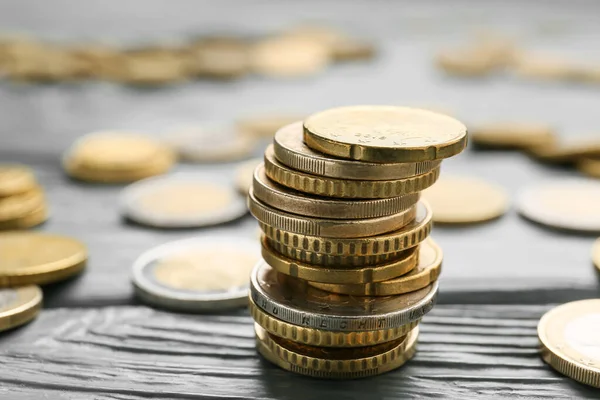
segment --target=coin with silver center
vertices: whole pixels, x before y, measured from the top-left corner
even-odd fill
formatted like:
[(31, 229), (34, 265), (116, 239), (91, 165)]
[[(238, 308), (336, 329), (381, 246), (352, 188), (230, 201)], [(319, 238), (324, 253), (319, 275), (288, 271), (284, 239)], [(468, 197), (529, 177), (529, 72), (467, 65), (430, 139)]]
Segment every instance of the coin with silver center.
[(260, 256), (260, 248), (257, 242), (248, 238), (222, 234), (218, 236), (204, 236), (170, 242), (154, 248), (141, 255), (134, 263), (132, 280), (137, 295), (147, 303), (165, 308), (189, 311), (210, 311), (240, 307), (247, 305), (248, 297), (248, 282), (250, 273)]
[(272, 316), (295, 325), (333, 331), (360, 331), (392, 328), (408, 324), (429, 312), (435, 303), (438, 287), (437, 282), (417, 291), (397, 296), (375, 297), (338, 295), (309, 286), (308, 282), (279, 273), (262, 260), (255, 267), (251, 275), (250, 291), (252, 299), (256, 305)]
[(0, 289), (0, 332), (20, 326), (30, 321), (37, 316), (41, 307), (43, 294), (40, 288), (35, 285), (30, 285), (14, 288), (6, 288)]
[(121, 205), (122, 213), (128, 218), (140, 224), (163, 228), (188, 228), (214, 225), (226, 222), (242, 217), (247, 211), (244, 198), (237, 193), (233, 187), (212, 181), (201, 175), (189, 173), (147, 179), (130, 185), (124, 189), (121, 198)]

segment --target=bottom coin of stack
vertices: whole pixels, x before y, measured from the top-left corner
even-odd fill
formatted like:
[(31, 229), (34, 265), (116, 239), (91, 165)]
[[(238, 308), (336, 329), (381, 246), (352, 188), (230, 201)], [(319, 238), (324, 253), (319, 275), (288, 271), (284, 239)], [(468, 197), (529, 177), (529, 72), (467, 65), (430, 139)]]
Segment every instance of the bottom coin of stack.
[(25, 166), (17, 165), (7, 164), (5, 165), (0, 165), (0, 230), (19, 229), (29, 228), (43, 223), (47, 218), (48, 212), (44, 192), (38, 184), (31, 170)]

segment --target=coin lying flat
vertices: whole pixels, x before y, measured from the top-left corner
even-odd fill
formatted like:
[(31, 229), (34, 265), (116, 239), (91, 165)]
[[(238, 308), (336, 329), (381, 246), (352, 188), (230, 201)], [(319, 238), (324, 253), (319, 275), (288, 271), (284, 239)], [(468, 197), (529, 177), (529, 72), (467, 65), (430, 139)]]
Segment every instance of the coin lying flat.
[(0, 332), (18, 327), (34, 319), (40, 311), (42, 302), (43, 295), (41, 289), (37, 286), (31, 285), (14, 288), (6, 288), (0, 289)]
[(550, 80), (576, 80), (579, 74), (577, 70), (569, 60), (556, 57), (552, 57), (547, 55), (530, 55), (522, 55), (516, 59), (514, 70), (515, 74), (520, 77)]
[(266, 176), (264, 165), (260, 165), (254, 170), (253, 186), (252, 190), (255, 197), (262, 202), (275, 208), (295, 214), (310, 217), (337, 219), (360, 219), (382, 217), (405, 212), (416, 204), (420, 197), (419, 193), (414, 193), (403, 196), (381, 199), (356, 200), (330, 199), (306, 195), (277, 184)]
[(566, 303), (551, 310), (542, 317), (538, 325), (538, 335), (541, 345), (541, 353), (543, 360), (559, 372), (575, 380), (588, 385), (600, 388), (600, 335), (600, 299), (592, 299)]
[(242, 217), (247, 211), (244, 199), (230, 186), (206, 180), (202, 175), (188, 174), (175, 174), (170, 176), (150, 178), (130, 185), (123, 190), (121, 197), (121, 208), (124, 215), (135, 222), (146, 225), (163, 228), (179, 228), (208, 226), (226, 222)]
[(279, 243), (287, 247), (301, 251), (313, 252), (333, 256), (372, 256), (402, 251), (417, 245), (429, 235), (432, 223), (432, 211), (426, 202), (420, 201), (417, 205), (417, 213), (414, 221), (399, 230), (376, 236), (361, 238), (326, 238), (301, 234), (280, 230), (264, 224), (259, 224), (266, 236), (273, 242)]
[(370, 42), (353, 38), (346, 38), (335, 43), (335, 44), (332, 50), (332, 56), (335, 61), (344, 61), (367, 60), (372, 58), (375, 56), (376, 52), (375, 46)]
[(0, 287), (15, 286), (31, 284), (46, 284), (66, 279), (82, 271), (87, 260), (87, 249), (82, 243), (74, 239), (67, 237), (42, 233), (26, 232), (8, 232), (0, 234)]
[(397, 295), (418, 290), (429, 285), (438, 279), (441, 271), (442, 259), (442, 250), (432, 239), (428, 238), (418, 248), (419, 259), (417, 267), (412, 269), (405, 275), (392, 278), (388, 280), (361, 284), (357, 281), (350, 283), (323, 283), (311, 282), (308, 284), (323, 290), (335, 293), (357, 296), (382, 296)]
[(275, 336), (311, 346), (330, 347), (363, 347), (392, 341), (398, 339), (407, 334), (419, 324), (419, 319), (408, 324), (395, 328), (380, 330), (353, 332), (342, 332), (328, 331), (290, 324), (274, 317), (265, 312), (250, 299), (249, 302), (250, 313), (255, 322), (271, 334)]
[(133, 85), (139, 85), (148, 86), (169, 84), (181, 82), (187, 78), (187, 66), (184, 59), (176, 54), (175, 49), (169, 52), (164, 49), (142, 49), (138, 50), (127, 51), (122, 55), (125, 59), (123, 73), (122, 82)]
[(36, 186), (36, 180), (32, 171), (27, 167), (15, 164), (0, 164), (0, 197), (10, 196), (31, 190)]
[(143, 300), (153, 305), (167, 308), (190, 311), (210, 311), (245, 306), (248, 301), (248, 278), (253, 267), (260, 258), (259, 249), (255, 241), (247, 238), (228, 235), (216, 236), (212, 235), (170, 242), (152, 249), (141, 255), (133, 265), (133, 282), (138, 296)]
[(471, 142), (481, 146), (503, 148), (526, 148), (552, 145), (556, 139), (556, 132), (552, 127), (543, 124), (525, 123), (491, 123), (487, 124), (482, 124), (471, 129), (469, 133)]
[(25, 229), (33, 227), (41, 224), (45, 222), (49, 217), (49, 213), (46, 205), (44, 204), (39, 207), (34, 209), (30, 212), (24, 215), (14, 218), (0, 221), (0, 230), (14, 230)]
[(286, 231), (324, 237), (346, 238), (371, 236), (386, 233), (404, 226), (413, 221), (417, 211), (414, 206), (400, 213), (375, 218), (355, 219), (334, 219), (314, 218), (303, 216), (299, 216), (281, 211), (271, 207), (257, 200), (251, 188), (248, 199), (248, 207), (253, 216), (261, 223)]
[(224, 129), (215, 129), (189, 128), (169, 133), (167, 141), (173, 144), (180, 157), (185, 160), (195, 162), (219, 162), (240, 160), (249, 156), (254, 150), (256, 146), (256, 142), (254, 138), (243, 135), (232, 134)]
[(592, 253), (592, 259), (594, 264), (599, 271), (600, 271), (600, 238), (595, 241), (595, 242), (593, 246)]
[(443, 159), (460, 153), (467, 145), (467, 129), (462, 123), (448, 116), (420, 109), (390, 106), (352, 106), (329, 109), (309, 116), (304, 122), (304, 139), (307, 145), (315, 150), (332, 155), (350, 159), (375, 162), (416, 162)]
[(392, 261), (379, 264), (374, 266), (370, 266), (346, 268), (336, 265), (328, 267), (305, 263), (289, 258), (284, 255), (279, 253), (270, 246), (266, 238), (263, 237), (261, 241), (262, 245), (262, 256), (266, 263), (271, 267), (281, 273), (312, 282), (317, 282), (335, 284), (355, 284), (376, 282), (388, 280), (410, 272), (419, 264), (419, 251), (415, 248), (405, 250), (403, 255)]
[(327, 47), (321, 43), (303, 39), (298, 37), (275, 37), (265, 39), (257, 43), (252, 47), (250, 56), (252, 69), (259, 74), (275, 77), (292, 77), (312, 75), (319, 73), (327, 67), (330, 62), (330, 55)]
[(356, 348), (336, 348), (314, 347), (301, 344), (272, 335), (259, 326), (255, 324), (256, 342), (258, 351), (269, 361), (284, 369), (307, 376), (330, 379), (350, 379), (361, 378), (381, 374), (400, 367), (415, 355), (418, 333), (418, 328), (413, 329), (407, 336), (389, 342), (376, 345)]
[(437, 282), (421, 290), (398, 296), (376, 297), (353, 297), (326, 292), (309, 286), (307, 282), (279, 273), (261, 260), (255, 267), (251, 276), (250, 291), (252, 299), (258, 307), (272, 316), (291, 324), (330, 331), (364, 331), (393, 328), (408, 324), (423, 317), (434, 305), (437, 292)]
[(198, 40), (193, 43), (190, 50), (189, 61), (190, 72), (195, 75), (219, 79), (232, 79), (240, 77), (249, 72), (249, 56), (247, 44), (242, 40), (232, 37), (209, 37)]
[(565, 179), (557, 181), (538, 185), (525, 190), (519, 195), (518, 206), (519, 212), (526, 218), (538, 223), (562, 229), (593, 232), (600, 231), (600, 184), (594, 180)]
[(303, 142), (303, 129), (302, 120), (283, 127), (276, 132), (273, 144), (275, 157), (284, 165), (296, 170), (309, 174), (343, 179), (362, 180), (389, 180), (402, 179), (424, 174), (430, 172), (440, 165), (440, 161), (430, 161), (411, 163), (374, 163), (334, 158), (313, 150)]
[(39, 187), (37, 188), (36, 188), (7, 197), (0, 197), (0, 222), (5, 222), (12, 219), (20, 218), (45, 205), (45, 199), (43, 193)]
[(590, 177), (596, 178), (600, 178), (600, 157), (593, 158), (590, 157), (586, 158), (582, 158), (577, 161), (576, 165), (578, 170)]
[(272, 115), (260, 115), (255, 117), (240, 119), (236, 124), (239, 131), (248, 135), (260, 138), (272, 138), (278, 129), (304, 118), (304, 116), (300, 115), (274, 114)]
[(465, 48), (467, 49), (458, 49), (444, 50), (437, 55), (435, 60), (438, 67), (448, 74), (453, 75), (469, 77), (475, 77), (487, 75), (494, 71), (499, 67), (493, 54), (475, 49)]
[(552, 163), (569, 163), (574, 162), (582, 158), (591, 157), (600, 157), (600, 140), (596, 137), (589, 137), (560, 141), (546, 146), (532, 147), (527, 149), (528, 153), (541, 161)]
[(263, 158), (257, 158), (255, 159), (251, 159), (240, 164), (236, 167), (235, 180), (235, 184), (238, 191), (239, 192), (244, 195), (248, 195), (248, 193), (251, 187), (253, 182), (254, 172), (259, 165), (263, 163)]
[(498, 218), (506, 212), (508, 205), (508, 197), (503, 188), (474, 177), (450, 176), (444, 176), (431, 187), (425, 190), (422, 194), (423, 199), (427, 201), (433, 210), (433, 221), (440, 223), (457, 224), (476, 223)]
[(358, 199), (383, 198), (397, 197), (421, 191), (435, 183), (439, 175), (440, 170), (439, 166), (426, 173), (408, 178), (392, 180), (375, 180), (371, 181), (339, 179), (307, 174), (287, 167), (279, 162), (274, 155), (273, 144), (265, 150), (265, 172), (269, 178), (282, 185), (301, 192), (326, 197)]

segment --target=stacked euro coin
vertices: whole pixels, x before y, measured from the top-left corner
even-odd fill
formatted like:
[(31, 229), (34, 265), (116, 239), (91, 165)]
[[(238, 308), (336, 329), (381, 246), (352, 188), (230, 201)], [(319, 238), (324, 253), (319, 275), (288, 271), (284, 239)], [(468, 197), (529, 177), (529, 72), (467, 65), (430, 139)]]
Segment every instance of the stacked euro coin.
[(0, 166), (0, 230), (26, 229), (41, 224), (47, 219), (48, 211), (43, 189), (38, 184), (32, 171), (28, 167), (16, 164), (4, 164)]
[(433, 214), (427, 204), (419, 200), (421, 191), (434, 184), (439, 175), (441, 160), (459, 153), (465, 148), (467, 138), (465, 126), (451, 117), (423, 110), (389, 106), (355, 106), (326, 110), (280, 129), (264, 154), (264, 163), (257, 167), (248, 199), (250, 211), (260, 223), (263, 260), (254, 268), (251, 278), (250, 309), (254, 319), (258, 351), (267, 359), (285, 369), (305, 375), (326, 378), (356, 378), (379, 374), (399, 367), (415, 354), (418, 334), (418, 322), (435, 304), (443, 252), (429, 236)]

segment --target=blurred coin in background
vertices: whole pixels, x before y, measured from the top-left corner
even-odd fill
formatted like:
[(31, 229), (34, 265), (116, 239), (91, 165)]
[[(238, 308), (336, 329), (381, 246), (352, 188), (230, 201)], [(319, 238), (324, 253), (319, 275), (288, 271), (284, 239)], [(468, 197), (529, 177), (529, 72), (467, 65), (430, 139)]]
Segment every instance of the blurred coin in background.
[(585, 137), (576, 137), (565, 140), (560, 140), (546, 145), (527, 148), (527, 153), (543, 162), (564, 164), (562, 163), (572, 163), (582, 158), (593, 157), (600, 157), (600, 136), (589, 136)]
[(249, 67), (248, 45), (244, 40), (237, 38), (224, 36), (222, 37), (209, 37), (200, 39), (193, 41), (189, 47), (188, 54), (188, 67), (191, 74), (196, 76), (220, 79), (231, 79), (240, 77), (248, 73)]
[(281, 128), (294, 122), (304, 120), (304, 115), (282, 114), (272, 113), (274, 114), (265, 114), (252, 117), (245, 117), (238, 120), (236, 125), (239, 131), (247, 135), (259, 138), (263, 138), (272, 139), (276, 132)]
[(35, 318), (41, 309), (43, 294), (40, 288), (34, 285), (29, 285), (16, 288), (6, 288), (0, 289), (0, 332), (18, 327), (30, 321)]
[(251, 188), (253, 180), (254, 172), (257, 166), (263, 162), (263, 158), (255, 158), (250, 160), (249, 160), (242, 163), (237, 166), (236, 169), (235, 179), (236, 187), (240, 193), (244, 195), (248, 195), (249, 189)]
[(140, 256), (133, 265), (133, 282), (137, 295), (143, 300), (153, 305), (173, 309), (191, 311), (212, 311), (247, 306), (248, 296), (249, 276), (254, 266), (260, 258), (260, 249), (255, 239), (222, 234), (193, 238), (167, 243), (152, 249)]
[(577, 161), (577, 167), (579, 171), (590, 177), (596, 178), (600, 178), (600, 155), (594, 158), (590, 157), (586, 157), (582, 158)]
[(520, 149), (534, 147), (554, 145), (556, 138), (556, 131), (550, 126), (545, 124), (537, 123), (499, 122), (494, 123), (480, 124), (469, 128), (469, 136), (471, 143), (484, 147), (505, 148), (513, 148)]
[(10, 196), (30, 190), (35, 188), (36, 184), (36, 180), (32, 170), (26, 166), (18, 164), (0, 164), (0, 197)]
[(207, 180), (206, 176), (191, 173), (185, 174), (181, 173), (169, 176), (150, 178), (128, 186), (123, 191), (121, 197), (121, 210), (124, 216), (140, 224), (161, 228), (187, 228), (208, 226), (228, 222), (241, 217), (247, 213), (245, 198), (239, 195), (233, 187), (213, 180)]

